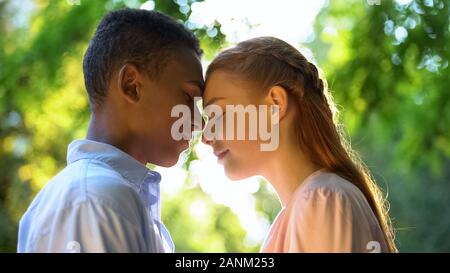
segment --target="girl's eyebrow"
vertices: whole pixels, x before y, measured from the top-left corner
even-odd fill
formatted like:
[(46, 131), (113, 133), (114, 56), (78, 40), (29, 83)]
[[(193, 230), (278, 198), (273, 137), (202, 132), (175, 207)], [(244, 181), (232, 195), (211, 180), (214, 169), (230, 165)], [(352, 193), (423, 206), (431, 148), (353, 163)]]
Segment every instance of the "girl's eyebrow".
[(219, 100), (226, 99), (223, 97), (215, 97), (211, 99), (206, 103), (204, 103), (204, 108), (205, 108), (209, 105)]

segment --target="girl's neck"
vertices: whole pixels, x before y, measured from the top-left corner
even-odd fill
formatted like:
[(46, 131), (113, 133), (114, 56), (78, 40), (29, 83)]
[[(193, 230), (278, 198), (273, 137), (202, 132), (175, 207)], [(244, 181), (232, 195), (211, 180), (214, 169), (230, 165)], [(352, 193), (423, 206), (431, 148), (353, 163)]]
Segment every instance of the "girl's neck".
[(263, 175), (273, 186), (281, 202), (283, 207), (287, 206), (294, 193), (303, 182), (312, 174), (321, 168), (311, 162), (301, 151), (294, 149), (283, 149), (281, 146), (268, 163), (269, 165), (264, 169), (268, 171)]

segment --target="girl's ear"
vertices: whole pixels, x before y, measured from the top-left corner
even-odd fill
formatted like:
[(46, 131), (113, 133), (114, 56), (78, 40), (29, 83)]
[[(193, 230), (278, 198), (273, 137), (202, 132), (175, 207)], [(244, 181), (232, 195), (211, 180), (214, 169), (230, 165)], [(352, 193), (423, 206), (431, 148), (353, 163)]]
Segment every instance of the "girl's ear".
[(272, 106), (278, 106), (279, 114), (279, 120), (281, 120), (286, 115), (288, 107), (288, 96), (289, 98), (287, 91), (283, 87), (276, 85), (278, 86), (275, 86), (271, 87), (266, 97), (268, 105), (271, 106), (271, 109), (273, 108)]
[(131, 64), (126, 64), (119, 70), (118, 84), (118, 88), (120, 93), (127, 101), (131, 103), (135, 103), (139, 101), (141, 97), (141, 84), (139, 80), (139, 71), (135, 65)]

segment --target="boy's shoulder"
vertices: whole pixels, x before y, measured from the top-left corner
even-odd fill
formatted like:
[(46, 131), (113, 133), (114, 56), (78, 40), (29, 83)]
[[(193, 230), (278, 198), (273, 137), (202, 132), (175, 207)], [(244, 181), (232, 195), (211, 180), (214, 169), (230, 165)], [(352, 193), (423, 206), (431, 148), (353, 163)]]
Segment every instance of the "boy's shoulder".
[(47, 183), (35, 198), (29, 207), (28, 211), (37, 210), (41, 212), (51, 210), (55, 212), (80, 205), (81, 203), (94, 201), (99, 202), (113, 209), (117, 208), (121, 210), (128, 208), (132, 210), (141, 205), (137, 192), (130, 186), (129, 182), (107, 164), (103, 162), (92, 159), (82, 159), (68, 165)]

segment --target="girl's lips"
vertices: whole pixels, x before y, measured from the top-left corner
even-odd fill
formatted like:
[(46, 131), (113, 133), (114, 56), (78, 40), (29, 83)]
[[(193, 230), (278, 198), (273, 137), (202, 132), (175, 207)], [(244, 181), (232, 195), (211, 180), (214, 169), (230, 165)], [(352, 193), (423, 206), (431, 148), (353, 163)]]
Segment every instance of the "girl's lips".
[(229, 150), (227, 149), (219, 152), (214, 152), (214, 153), (218, 158), (220, 160), (222, 159), (228, 154)]

